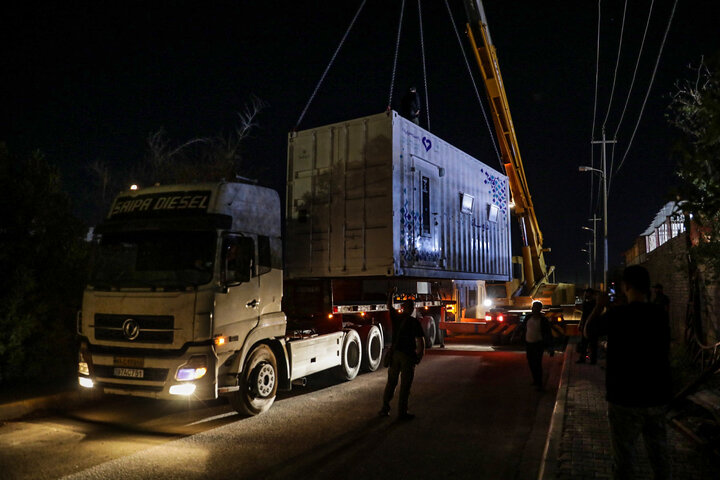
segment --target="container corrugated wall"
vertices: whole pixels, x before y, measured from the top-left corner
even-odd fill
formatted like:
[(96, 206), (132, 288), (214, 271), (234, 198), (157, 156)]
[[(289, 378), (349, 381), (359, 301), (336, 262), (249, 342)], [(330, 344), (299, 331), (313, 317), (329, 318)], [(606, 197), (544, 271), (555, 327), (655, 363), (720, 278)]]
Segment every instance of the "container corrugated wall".
[(389, 115), (384, 113), (291, 134), (289, 138), (285, 257), (286, 275), (290, 278), (394, 275), (424, 278), (447, 278), (489, 280), (508, 280), (511, 274), (508, 178), (393, 112)]

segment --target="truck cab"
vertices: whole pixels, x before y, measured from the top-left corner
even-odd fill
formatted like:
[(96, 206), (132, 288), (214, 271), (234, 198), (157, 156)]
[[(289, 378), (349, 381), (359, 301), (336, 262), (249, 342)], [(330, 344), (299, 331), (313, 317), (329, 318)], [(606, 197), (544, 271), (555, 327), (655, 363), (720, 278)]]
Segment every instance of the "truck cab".
[[(79, 383), (109, 393), (165, 398), (188, 396), (202, 400), (217, 398), (218, 394), (238, 388), (238, 376), (247, 355), (261, 342), (284, 358), (285, 315), (281, 312), (282, 282), (279, 196), (273, 190), (243, 183), (219, 183), (150, 188), (123, 192), (116, 198), (106, 219), (95, 231), (92, 267), (78, 320), (78, 332), (80, 336)], [(277, 367), (286, 374), (273, 379), (273, 394), (279, 380), (288, 378), (286, 365)]]

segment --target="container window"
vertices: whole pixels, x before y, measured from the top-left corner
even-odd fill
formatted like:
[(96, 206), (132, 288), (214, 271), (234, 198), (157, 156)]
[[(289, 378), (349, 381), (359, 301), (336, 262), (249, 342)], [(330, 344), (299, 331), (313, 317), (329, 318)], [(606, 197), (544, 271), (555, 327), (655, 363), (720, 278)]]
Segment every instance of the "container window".
[(474, 196), (461, 192), (461, 213), (466, 214), (471, 214), (473, 210), (474, 202)]
[(430, 216), (430, 181), (429, 177), (421, 176), (422, 198), (422, 233), (425, 237), (431, 235)]
[(491, 222), (496, 223), (497, 221), (499, 211), (499, 207), (496, 205), (492, 204), (488, 204), (488, 221)]

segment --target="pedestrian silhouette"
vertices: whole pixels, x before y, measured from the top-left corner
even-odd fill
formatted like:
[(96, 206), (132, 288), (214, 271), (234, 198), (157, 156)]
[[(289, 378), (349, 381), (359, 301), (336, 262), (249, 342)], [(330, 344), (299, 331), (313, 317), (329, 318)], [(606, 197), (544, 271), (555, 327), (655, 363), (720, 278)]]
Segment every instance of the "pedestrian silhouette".
[(414, 376), (415, 367), (420, 361), (424, 353), (424, 334), (420, 324), (413, 314), (415, 309), (414, 301), (410, 299), (403, 300), (401, 311), (396, 310), (391, 303), (394, 295), (390, 294), (387, 305), (392, 322), (392, 345), (387, 353), (386, 364), (388, 368), (388, 377), (386, 386), (384, 391), (382, 407), (379, 413), (380, 416), (389, 416), (390, 410), (390, 403), (393, 397), (400, 376), (401, 383), (398, 402), (398, 419), (403, 420), (412, 420), (415, 416), (408, 412), (408, 403), (410, 391)]
[(618, 479), (633, 478), (634, 448), (638, 437), (642, 435), (655, 479), (671, 479), (671, 471), (666, 434), (665, 413), (672, 394), (669, 355), (670, 333), (668, 315), (662, 306), (649, 302), (650, 278), (647, 270), (639, 265), (633, 265), (623, 270), (622, 287), (627, 303), (615, 306), (610, 304), (607, 295), (599, 295), (596, 306), (587, 321), (585, 332), (588, 337), (607, 335), (606, 394), (614, 462), (613, 469), (614, 477)]
[(543, 305), (540, 301), (535, 301), (532, 305), (531, 313), (527, 315), (524, 321), (525, 332), (524, 337), (526, 345), (526, 354), (529, 367), (533, 380), (532, 384), (538, 390), (542, 390), (543, 371), (542, 366), (542, 358), (544, 352), (547, 348), (552, 356), (553, 353), (551, 349), (552, 337), (551, 328), (548, 318), (541, 313)]
[(585, 290), (583, 299), (581, 320), (578, 327), (581, 337), (578, 347), (579, 358), (575, 363), (585, 363), (589, 351), (589, 358), (590, 364), (595, 364), (597, 361), (598, 345), (598, 337), (588, 338), (582, 334), (587, 319), (593, 310), (596, 303), (594, 290), (590, 288)]

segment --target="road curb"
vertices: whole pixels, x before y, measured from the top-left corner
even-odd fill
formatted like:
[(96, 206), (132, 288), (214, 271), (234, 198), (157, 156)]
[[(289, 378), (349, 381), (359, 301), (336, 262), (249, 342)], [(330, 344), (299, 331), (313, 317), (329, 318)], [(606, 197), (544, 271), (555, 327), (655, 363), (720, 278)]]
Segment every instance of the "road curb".
[(53, 394), (25, 399), (0, 405), (0, 421), (6, 421), (18, 419), (29, 415), (35, 412), (45, 410), (52, 410), (59, 411), (77, 407), (87, 402), (95, 400), (99, 397), (99, 394), (91, 392), (84, 392), (77, 389)]
[(569, 362), (572, 361), (572, 351), (575, 344), (568, 342), (565, 351), (560, 382), (557, 393), (556, 400), (546, 441), (538, 476), (538, 480), (548, 480), (557, 478), (558, 464), (558, 454), (562, 437), (569, 380), (570, 369), (568, 367)]

